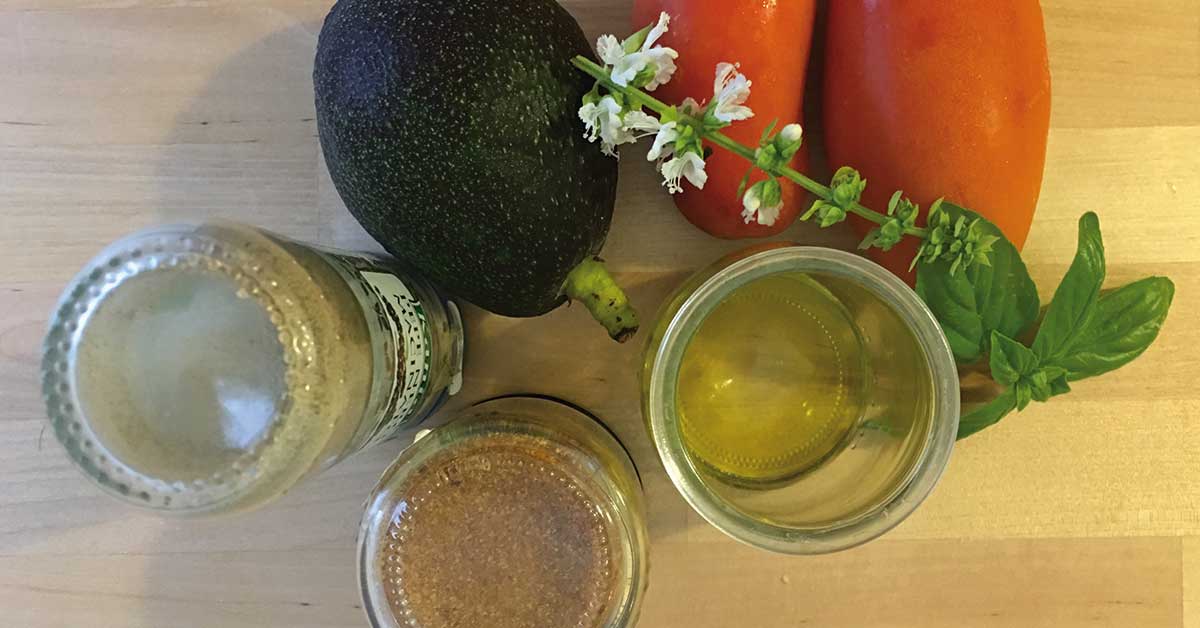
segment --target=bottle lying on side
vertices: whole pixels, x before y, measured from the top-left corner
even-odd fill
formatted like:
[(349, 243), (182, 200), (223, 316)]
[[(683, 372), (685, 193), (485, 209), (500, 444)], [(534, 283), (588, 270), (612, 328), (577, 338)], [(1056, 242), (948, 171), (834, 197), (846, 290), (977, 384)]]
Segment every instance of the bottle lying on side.
[(54, 434), (80, 469), (106, 491), (138, 506), (180, 514), (213, 514), (252, 508), (283, 494), (303, 478), (423, 420), (461, 385), (463, 334), (458, 309), (426, 282), (383, 257), (324, 250), (240, 224), (203, 224), (159, 227), (133, 234), (108, 247), (76, 277), (59, 302), (44, 345), (43, 392)]

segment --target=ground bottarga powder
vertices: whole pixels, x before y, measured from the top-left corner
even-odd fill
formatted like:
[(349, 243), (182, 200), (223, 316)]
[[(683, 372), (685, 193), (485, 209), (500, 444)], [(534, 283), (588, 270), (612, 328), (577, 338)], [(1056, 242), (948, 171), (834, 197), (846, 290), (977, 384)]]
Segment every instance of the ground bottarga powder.
[(598, 488), (590, 478), (597, 472), (575, 461), (568, 449), (539, 437), (513, 434), (490, 434), (471, 437), (440, 452), (407, 478), (397, 491), (401, 498), (382, 542), (381, 568), (389, 604), (398, 624), (421, 628), (566, 628), (599, 626), (614, 600), (619, 546)]

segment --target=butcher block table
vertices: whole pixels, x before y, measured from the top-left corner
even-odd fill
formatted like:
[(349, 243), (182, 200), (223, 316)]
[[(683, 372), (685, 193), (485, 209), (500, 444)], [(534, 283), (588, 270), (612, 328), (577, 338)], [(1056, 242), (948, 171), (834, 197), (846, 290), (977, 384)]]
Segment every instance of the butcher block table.
[[(918, 513), (882, 539), (850, 552), (821, 557), (778, 556), (744, 547), (705, 524), (674, 491), (642, 429), (636, 380), (640, 342), (617, 346), (576, 306), (536, 320), (501, 319), (466, 306), (469, 351), (464, 389), (434, 423), (469, 403), (501, 393), (536, 392), (565, 398), (597, 412), (629, 446), (644, 477), (652, 542), (651, 580), (640, 625), (646, 628), (1007, 627), (1200, 628), (1200, 386), (1200, 181), (1200, 0), (1049, 0), (1043, 1), (1055, 87), (1045, 189), (1024, 258), (1047, 299), (1073, 256), (1077, 218), (1088, 209), (1101, 213), (1112, 285), (1157, 273), (1173, 278), (1178, 288), (1173, 311), (1155, 347), (1118, 373), (1074, 385), (1075, 393), (1030, 408), (958, 446), (939, 486)], [(357, 455), (259, 511), (219, 520), (173, 520), (135, 511), (100, 493), (73, 468), (47, 428), (39, 392), (39, 347), (48, 314), (64, 285), (103, 245), (135, 229), (162, 222), (224, 218), (253, 223), (302, 240), (352, 249), (378, 249), (345, 210), (327, 174), (316, 138), (311, 77), (317, 35), (331, 0), (4, 0), (0, 7), (0, 626), (7, 628), (365, 627), (356, 583), (353, 547), (364, 497), (412, 434)], [(712, 240), (681, 219), (641, 152), (625, 158), (613, 230), (604, 254), (647, 319), (684, 276), (743, 244)], [(565, 3), (590, 35), (628, 32), (629, 0), (571, 0)], [(849, 248), (856, 243), (847, 231), (796, 226), (784, 239)]]

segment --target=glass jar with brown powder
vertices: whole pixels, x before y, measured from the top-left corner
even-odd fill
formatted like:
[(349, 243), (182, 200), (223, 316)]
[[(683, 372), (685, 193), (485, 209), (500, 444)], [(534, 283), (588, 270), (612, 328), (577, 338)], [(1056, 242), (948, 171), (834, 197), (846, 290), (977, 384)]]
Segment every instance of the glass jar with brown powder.
[(480, 403), (458, 419), (425, 435), (407, 449), (383, 476), (367, 504), (359, 535), (359, 575), (364, 607), (374, 628), (437, 628), (457, 626), (504, 628), (625, 627), (636, 621), (647, 577), (647, 542), (641, 486), (631, 459), (615, 438), (590, 416), (566, 404), (539, 398), (511, 397)]

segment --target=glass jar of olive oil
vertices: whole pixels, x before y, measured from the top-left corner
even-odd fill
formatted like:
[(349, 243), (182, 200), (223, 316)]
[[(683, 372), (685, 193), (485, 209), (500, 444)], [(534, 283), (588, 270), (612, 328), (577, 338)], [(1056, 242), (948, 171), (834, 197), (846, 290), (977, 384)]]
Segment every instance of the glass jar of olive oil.
[(317, 249), (252, 227), (227, 224), (165, 226), (134, 234), (110, 246), (76, 277), (53, 314), (44, 348), (43, 391), (54, 433), (78, 467), (105, 490), (139, 506), (175, 513), (206, 514), (245, 509), (279, 496), (304, 477), (420, 421), (460, 385), (463, 336), (457, 308), (426, 283), (385, 258)]
[(705, 519), (736, 539), (766, 549), (788, 553), (823, 553), (848, 548), (879, 536), (908, 516), (932, 489), (947, 463), (960, 418), (958, 380), (952, 354), (936, 320), (913, 291), (878, 265), (846, 252), (810, 247), (768, 244), (730, 256), (689, 279), (668, 301), (649, 340), (642, 374), (644, 415), (655, 446), (673, 483)]

